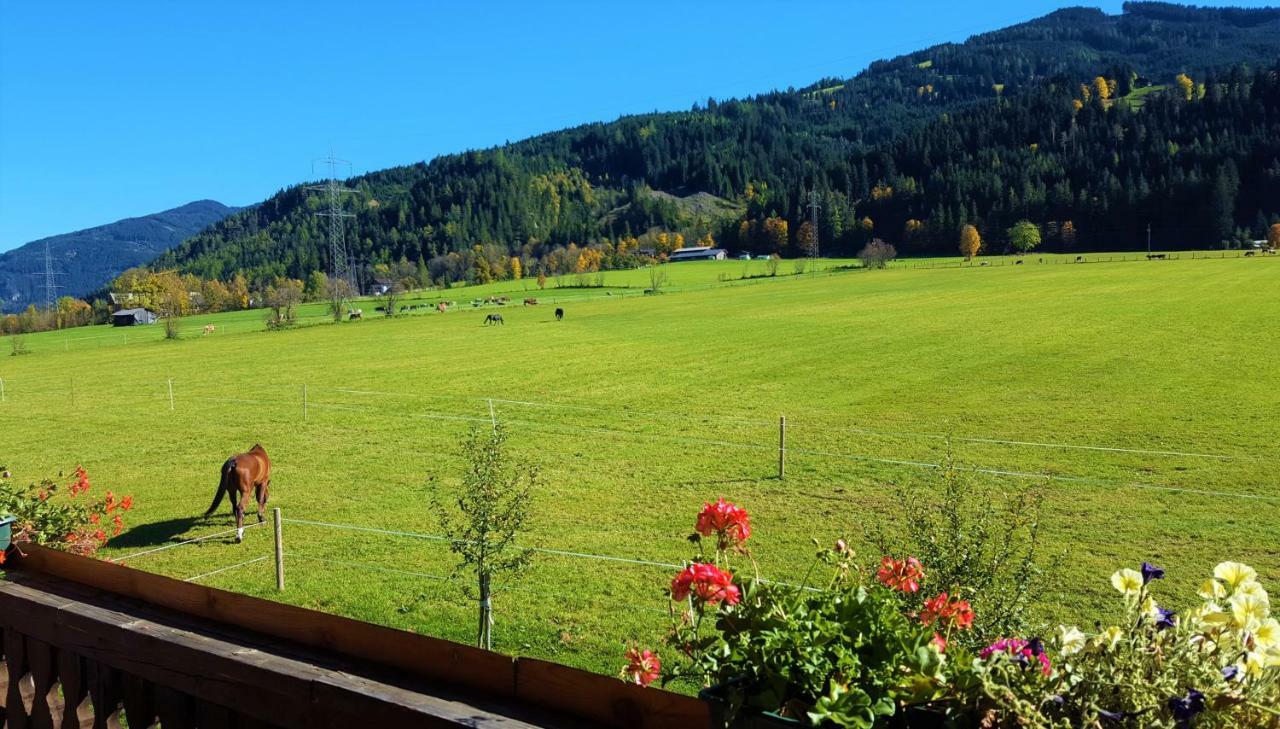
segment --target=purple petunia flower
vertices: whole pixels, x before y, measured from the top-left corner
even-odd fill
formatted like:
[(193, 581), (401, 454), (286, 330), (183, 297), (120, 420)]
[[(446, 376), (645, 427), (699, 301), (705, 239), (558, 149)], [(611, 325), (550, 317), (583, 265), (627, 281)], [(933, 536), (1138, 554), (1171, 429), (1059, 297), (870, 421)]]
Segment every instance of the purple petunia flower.
[(1239, 673), (1240, 668), (1236, 665), (1225, 666), (1221, 671), (1222, 675), (1225, 680), (1230, 681), (1236, 678)]
[(1189, 689), (1186, 697), (1176, 697), (1169, 699), (1168, 706), (1174, 717), (1179, 727), (1189, 727), (1192, 719), (1197, 715), (1205, 710), (1204, 695), (1195, 689)]
[(1144, 585), (1156, 579), (1163, 579), (1165, 574), (1165, 570), (1147, 562), (1143, 562), (1140, 569), (1142, 576)]
[(1156, 627), (1161, 630), (1174, 627), (1175, 623), (1174, 621), (1175, 611), (1164, 608), (1157, 608), (1157, 617), (1155, 621)]

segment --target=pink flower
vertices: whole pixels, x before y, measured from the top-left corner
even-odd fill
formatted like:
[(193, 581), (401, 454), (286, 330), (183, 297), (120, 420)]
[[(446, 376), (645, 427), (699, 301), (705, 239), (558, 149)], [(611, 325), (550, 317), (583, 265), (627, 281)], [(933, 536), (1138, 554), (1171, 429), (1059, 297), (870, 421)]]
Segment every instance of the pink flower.
[(703, 536), (718, 535), (722, 546), (744, 542), (751, 536), (750, 518), (746, 510), (720, 497), (715, 504), (705, 503), (696, 520), (696, 531)]
[(883, 584), (893, 590), (904, 592), (917, 592), (919, 588), (919, 583), (925, 576), (920, 562), (914, 557), (909, 557), (901, 562), (885, 555), (882, 559), (882, 564), (877, 573), (877, 579)]
[(1050, 661), (1039, 639), (1026, 640), (1014, 638), (1008, 638), (999, 640), (980, 651), (979, 657), (984, 660), (996, 653), (1006, 653), (1016, 662), (1022, 664), (1025, 669), (1033, 658), (1039, 661), (1043, 675), (1048, 676), (1051, 672), (1051, 666)]
[(682, 601), (688, 598), (691, 594), (699, 601), (713, 606), (722, 601), (731, 606), (740, 601), (740, 589), (732, 583), (732, 574), (724, 571), (709, 563), (694, 563), (682, 570), (673, 580), (671, 586), (672, 599)]
[(626, 651), (625, 656), (627, 663), (622, 672), (623, 678), (640, 686), (647, 686), (660, 677), (661, 662), (657, 654), (650, 650), (643, 650), (633, 647)]

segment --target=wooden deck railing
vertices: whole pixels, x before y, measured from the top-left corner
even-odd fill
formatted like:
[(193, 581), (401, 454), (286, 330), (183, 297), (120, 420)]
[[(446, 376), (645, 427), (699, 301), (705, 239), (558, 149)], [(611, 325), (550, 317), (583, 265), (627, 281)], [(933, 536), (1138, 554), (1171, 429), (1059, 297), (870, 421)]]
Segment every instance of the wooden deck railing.
[(699, 700), (655, 689), (644, 689), (610, 678), (536, 659), (514, 658), (463, 645), (158, 576), (118, 565), (27, 545), (24, 556), (10, 561), (0, 581), (0, 726), (20, 728), (118, 727), (122, 712), (130, 729), (201, 727), (383, 728), (404, 726), (529, 727), (709, 727), (708, 707)]

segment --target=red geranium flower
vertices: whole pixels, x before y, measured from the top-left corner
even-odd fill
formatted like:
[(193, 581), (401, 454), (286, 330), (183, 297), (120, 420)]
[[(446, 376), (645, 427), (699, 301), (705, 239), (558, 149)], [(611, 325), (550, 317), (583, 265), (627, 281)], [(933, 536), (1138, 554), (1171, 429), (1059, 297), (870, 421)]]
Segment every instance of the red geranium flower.
[(131, 509), (133, 503), (133, 499), (131, 495), (124, 497), (119, 505), (123, 510), (127, 511)]
[(935, 632), (933, 637), (930, 642), (937, 648), (940, 653), (945, 652), (947, 645), (947, 641), (945, 637), (939, 633)]
[(924, 625), (928, 626), (937, 621), (948, 623), (950, 627), (961, 629), (971, 628), (974, 616), (968, 601), (950, 597), (944, 592), (933, 598), (925, 601), (920, 617)]
[(633, 647), (627, 650), (625, 654), (627, 663), (622, 672), (624, 678), (638, 685), (647, 686), (660, 677), (661, 662), (657, 654), (650, 650), (643, 650)]
[(703, 536), (718, 535), (722, 547), (743, 542), (749, 538), (751, 533), (750, 519), (746, 510), (720, 497), (715, 504), (705, 503), (696, 520), (696, 531)]
[(694, 563), (682, 570), (673, 580), (671, 586), (672, 599), (682, 602), (692, 594), (696, 599), (709, 605), (714, 605), (722, 601), (731, 606), (740, 601), (740, 589), (732, 583), (732, 574), (724, 571), (709, 563)]
[(919, 583), (924, 577), (923, 569), (919, 561), (913, 556), (901, 561), (885, 556), (882, 560), (882, 565), (877, 572), (877, 579), (883, 584), (893, 590), (904, 592), (917, 592), (919, 588)]

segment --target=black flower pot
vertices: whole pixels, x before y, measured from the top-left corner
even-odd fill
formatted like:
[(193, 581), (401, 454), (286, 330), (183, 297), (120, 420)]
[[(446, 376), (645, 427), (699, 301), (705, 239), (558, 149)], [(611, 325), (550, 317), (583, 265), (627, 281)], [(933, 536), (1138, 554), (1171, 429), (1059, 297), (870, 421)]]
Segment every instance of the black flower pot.
[(736, 678), (704, 689), (699, 692), (699, 697), (710, 705), (713, 727), (732, 727), (732, 729), (777, 729), (783, 727), (790, 729), (803, 726), (808, 726), (808, 722), (788, 717), (784, 717), (774, 712), (760, 712), (747, 709), (742, 709), (730, 720), (728, 703), (726, 697), (730, 689), (743, 683), (744, 678)]

